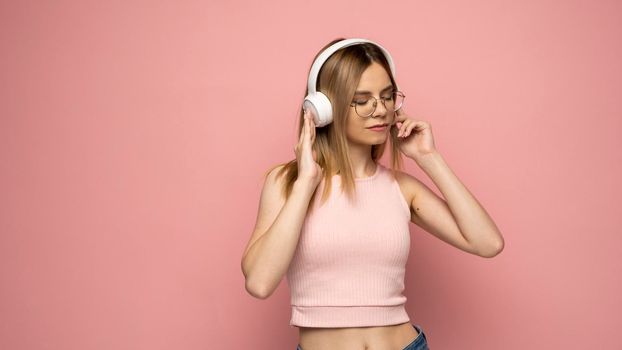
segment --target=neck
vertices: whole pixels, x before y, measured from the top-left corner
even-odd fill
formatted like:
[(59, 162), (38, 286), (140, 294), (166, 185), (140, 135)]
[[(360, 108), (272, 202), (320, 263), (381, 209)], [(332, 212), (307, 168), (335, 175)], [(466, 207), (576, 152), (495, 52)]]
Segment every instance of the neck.
[(351, 165), (354, 176), (358, 178), (368, 177), (374, 174), (376, 169), (376, 162), (372, 159), (371, 154), (371, 145), (360, 145), (349, 143), (349, 153), (352, 164)]

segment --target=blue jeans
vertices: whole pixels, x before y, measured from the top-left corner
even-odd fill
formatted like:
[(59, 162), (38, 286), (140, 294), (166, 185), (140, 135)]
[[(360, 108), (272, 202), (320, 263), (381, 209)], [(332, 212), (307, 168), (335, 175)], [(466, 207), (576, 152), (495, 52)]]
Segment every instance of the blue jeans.
[[(419, 335), (409, 344), (404, 348), (402, 349), (405, 350), (429, 350), (429, 347), (427, 342), (427, 338), (421, 327), (421, 326), (413, 324), (412, 324), (414, 328), (418, 331)], [(302, 349), (298, 343), (296, 350), (302, 350)]]

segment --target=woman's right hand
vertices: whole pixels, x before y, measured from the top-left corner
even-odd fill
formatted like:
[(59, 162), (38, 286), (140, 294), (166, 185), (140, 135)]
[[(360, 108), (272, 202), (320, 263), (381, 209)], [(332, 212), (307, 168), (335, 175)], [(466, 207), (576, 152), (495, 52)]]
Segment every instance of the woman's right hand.
[(315, 140), (315, 124), (313, 118), (309, 112), (305, 108), (304, 117), (304, 124), (297, 144), (294, 148), (297, 160), (298, 170), (298, 176), (297, 180), (306, 181), (315, 188), (321, 182), (323, 175), (323, 169), (317, 162), (317, 153), (312, 147)]

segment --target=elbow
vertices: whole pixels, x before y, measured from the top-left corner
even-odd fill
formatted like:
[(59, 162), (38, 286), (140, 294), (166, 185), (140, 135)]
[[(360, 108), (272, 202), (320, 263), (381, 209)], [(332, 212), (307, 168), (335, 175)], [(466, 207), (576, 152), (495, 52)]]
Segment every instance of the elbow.
[(246, 291), (252, 296), (258, 299), (267, 299), (272, 293), (272, 291), (264, 285), (262, 284), (253, 283), (248, 279), (246, 279), (245, 286)]
[(482, 250), (483, 251), (479, 254), (481, 257), (488, 258), (492, 258), (496, 256), (502, 252), (504, 248), (504, 243), (503, 239), (500, 239), (500, 240), (491, 245), (489, 248)]
[(252, 296), (259, 299), (265, 299), (269, 297), (272, 293), (271, 289), (266, 287), (265, 283), (258, 283), (255, 278), (251, 277), (255, 275), (250, 273), (249, 268), (246, 263), (245, 258), (243, 258), (241, 263), (241, 267), (245, 280), (245, 288), (248, 293)]

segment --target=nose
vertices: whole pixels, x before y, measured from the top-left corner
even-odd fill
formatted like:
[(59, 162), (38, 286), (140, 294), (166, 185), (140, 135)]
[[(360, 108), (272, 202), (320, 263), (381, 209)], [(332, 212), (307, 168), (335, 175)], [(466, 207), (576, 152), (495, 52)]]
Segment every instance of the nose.
[[(387, 114), (388, 111), (383, 102), (382, 98), (375, 100), (376, 106), (374, 113), (374, 117), (378, 115), (379, 115), (383, 116)], [(380, 108), (382, 108), (382, 111), (380, 111)]]

